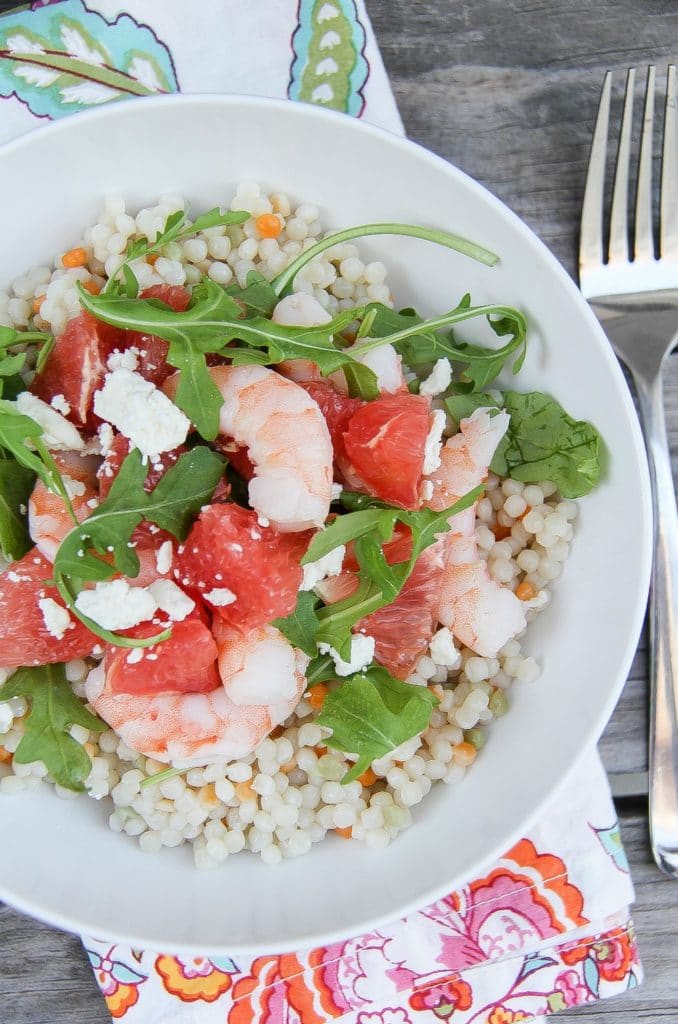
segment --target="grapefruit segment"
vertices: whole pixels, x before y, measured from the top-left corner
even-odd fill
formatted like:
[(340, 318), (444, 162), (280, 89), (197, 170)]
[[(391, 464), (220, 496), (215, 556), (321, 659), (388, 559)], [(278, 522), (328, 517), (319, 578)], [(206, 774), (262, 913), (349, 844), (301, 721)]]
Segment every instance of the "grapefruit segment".
[(90, 655), (101, 640), (71, 614), (71, 624), (65, 631), (62, 639), (58, 639), (49, 632), (39, 605), (40, 599), (51, 598), (61, 608), (65, 607), (55, 587), (46, 585), (53, 575), (53, 565), (36, 550), (32, 550), (0, 575), (0, 665), (7, 668), (55, 663)]
[(429, 401), (424, 397), (407, 393), (381, 397), (363, 405), (353, 413), (343, 434), (343, 441), (348, 463), (344, 472), (349, 480), (359, 479), (367, 493), (405, 509), (416, 509), (420, 506), (419, 489), (422, 481), (426, 439), (429, 431)]
[[(154, 335), (129, 331), (126, 336), (126, 347), (134, 346), (140, 350), (138, 372), (146, 379), (159, 387), (176, 370), (166, 362), (169, 345), (167, 341)], [(140, 299), (158, 299), (176, 312), (184, 312), (188, 307), (191, 296), (189, 291), (182, 286), (162, 285), (154, 285), (142, 291), (139, 296)]]
[(433, 547), (423, 551), (401, 591), (392, 603), (372, 613), (357, 624), (355, 630), (375, 638), (375, 659), (398, 678), (404, 679), (411, 673), (420, 657), (425, 654), (437, 624), (436, 610), (440, 591), (443, 568), (439, 555)]
[(124, 693), (149, 696), (167, 692), (196, 693), (210, 692), (221, 684), (217, 665), (218, 649), (210, 628), (208, 614), (197, 603), (195, 609), (181, 622), (155, 624), (146, 622), (126, 631), (126, 635), (138, 638), (151, 636), (170, 625), (173, 632), (167, 640), (148, 648), (132, 649), (108, 646), (106, 656), (106, 685), (109, 692), (117, 694)]
[(70, 408), (68, 417), (74, 424), (94, 430), (100, 421), (92, 411), (94, 393), (102, 387), (107, 369), (107, 360), (115, 349), (123, 349), (128, 344), (125, 332), (96, 320), (90, 313), (85, 311), (68, 321), (62, 334), (58, 337), (42, 372), (36, 376), (31, 386), (31, 392), (48, 403), (57, 395), (63, 395)]
[[(260, 526), (256, 513), (234, 504), (212, 504), (202, 511), (178, 554), (175, 576), (184, 587), (197, 594), (228, 624), (244, 629), (265, 625), (276, 618), (286, 616), (294, 610), (303, 573), (299, 563), (309, 543), (310, 532), (282, 534), (272, 528)], [(229, 593), (236, 599), (230, 602)]]

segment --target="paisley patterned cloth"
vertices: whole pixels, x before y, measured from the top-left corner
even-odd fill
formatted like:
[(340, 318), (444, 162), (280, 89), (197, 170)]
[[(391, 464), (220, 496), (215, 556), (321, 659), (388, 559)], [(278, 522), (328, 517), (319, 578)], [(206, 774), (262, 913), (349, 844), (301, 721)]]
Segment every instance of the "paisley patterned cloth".
[[(187, 959), (160, 952), (135, 950), (100, 938), (82, 938), (111, 1017), (133, 1024), (428, 1024), (453, 1019), (453, 1024), (515, 1024), (626, 991), (638, 984), (642, 976), (629, 912), (633, 891), (605, 773), (593, 751), (564, 785), (543, 820), (485, 874), (420, 911), (379, 930), (324, 947), (273, 956)], [(40, 119), (54, 119), (96, 105), (166, 92), (226, 92), (286, 97), (343, 111), (398, 133), (403, 129), (362, 0), (199, 0), (124, 0), (38, 0), (0, 18), (0, 143), (32, 129)]]

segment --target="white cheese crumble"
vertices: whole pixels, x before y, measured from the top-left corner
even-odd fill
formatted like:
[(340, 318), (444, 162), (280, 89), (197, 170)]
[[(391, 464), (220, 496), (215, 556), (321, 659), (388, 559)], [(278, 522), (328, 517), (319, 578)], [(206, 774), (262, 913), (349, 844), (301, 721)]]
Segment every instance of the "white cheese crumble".
[(165, 575), (170, 571), (173, 560), (173, 543), (169, 540), (165, 540), (156, 553), (156, 570), (161, 575)]
[(339, 499), (343, 490), (343, 486), (339, 483), (333, 482), (331, 486), (331, 502)]
[(123, 368), (133, 371), (137, 369), (139, 361), (139, 348), (133, 346), (123, 351), (115, 350), (107, 360), (107, 368), (112, 371), (116, 369)]
[(84, 442), (75, 426), (68, 421), (62, 414), (40, 399), (28, 392), (21, 392), (15, 401), (18, 412), (31, 418), (43, 429), (43, 440), (47, 447), (53, 450), (64, 451), (81, 451), (84, 447)]
[(51, 598), (43, 598), (38, 601), (38, 605), (46, 628), (49, 634), (58, 640), (62, 640), (66, 632), (73, 624), (69, 613), (67, 609), (61, 606)]
[(421, 486), (421, 497), (423, 501), (429, 501), (433, 497), (434, 489), (433, 483), (429, 480), (424, 480)]
[(172, 580), (160, 579), (149, 585), (147, 589), (156, 601), (158, 608), (167, 613), (173, 621), (178, 622), (185, 619), (195, 607), (195, 602), (179, 587)]
[(141, 661), (144, 655), (144, 648), (133, 648), (129, 653), (126, 658), (126, 662), (129, 664), (133, 664), (137, 663)]
[(103, 388), (94, 394), (94, 410), (97, 415), (114, 426), (138, 448), (142, 455), (156, 460), (160, 453), (173, 450), (185, 441), (190, 425), (188, 418), (165, 394), (140, 375), (120, 366), (107, 375)]
[(344, 545), (340, 545), (321, 558), (303, 566), (303, 579), (300, 587), (300, 591), (310, 591), (325, 578), (338, 576), (341, 572), (346, 549)]
[(65, 416), (68, 416), (71, 410), (70, 404), (66, 400), (64, 394), (57, 394), (51, 399), (50, 403), (51, 407)]
[(81, 613), (91, 619), (104, 629), (116, 631), (130, 628), (152, 618), (158, 607), (156, 600), (148, 590), (140, 587), (130, 587), (125, 579), (118, 579), (110, 581), (98, 582), (94, 589), (82, 591), (76, 599), (75, 606)]
[(440, 358), (436, 362), (430, 375), (421, 384), (419, 393), (423, 395), (436, 396), (443, 393), (450, 386), (452, 378), (452, 368), (448, 358)]
[(431, 659), (439, 666), (451, 669), (458, 669), (461, 665), (461, 655), (459, 651), (455, 646), (453, 636), (449, 628), (445, 627), (437, 631), (433, 636), (430, 642), (429, 649)]
[(110, 454), (113, 447), (114, 439), (114, 433), (112, 428), (109, 423), (102, 423), (98, 429), (98, 435), (101, 453), (104, 457)]
[(425, 442), (423, 474), (427, 475), (433, 472), (440, 466), (441, 462), (440, 452), (442, 447), (442, 435), (446, 425), (446, 415), (443, 409), (435, 409), (431, 415), (431, 426)]
[(331, 655), (338, 676), (346, 676), (360, 671), (369, 665), (373, 659), (375, 647), (375, 638), (359, 633), (352, 636), (350, 661), (344, 661), (333, 647), (326, 643), (318, 644), (319, 653)]
[(83, 482), (73, 479), (67, 475), (62, 475), (62, 479), (67, 493), (70, 499), (81, 497), (86, 493), (86, 486)]
[(237, 599), (235, 594), (229, 588), (215, 588), (203, 594), (204, 599), (216, 607), (223, 607), (234, 603)]

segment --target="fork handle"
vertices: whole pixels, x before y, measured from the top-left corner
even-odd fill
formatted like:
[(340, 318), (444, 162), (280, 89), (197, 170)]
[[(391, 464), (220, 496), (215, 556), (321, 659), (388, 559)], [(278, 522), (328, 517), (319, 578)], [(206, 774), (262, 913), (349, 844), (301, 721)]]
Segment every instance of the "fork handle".
[(650, 384), (636, 381), (648, 453), (652, 486), (655, 540), (653, 569), (649, 608), (650, 638), (650, 677), (649, 812), (651, 845), (656, 863), (667, 874), (678, 878), (678, 518), (664, 413), (662, 378), (660, 372)]

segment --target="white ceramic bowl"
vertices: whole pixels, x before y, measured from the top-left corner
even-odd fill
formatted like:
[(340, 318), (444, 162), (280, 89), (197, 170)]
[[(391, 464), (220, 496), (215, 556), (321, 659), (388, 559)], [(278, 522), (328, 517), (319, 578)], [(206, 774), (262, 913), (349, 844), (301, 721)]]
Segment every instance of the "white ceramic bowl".
[(123, 193), (134, 208), (170, 190), (187, 196), (197, 211), (226, 200), (237, 181), (250, 178), (319, 204), (326, 224), (339, 227), (381, 220), (439, 226), (476, 240), (501, 255), (501, 263), (492, 270), (436, 246), (412, 239), (372, 238), (362, 248), (387, 262), (398, 303), (431, 313), (451, 308), (467, 290), (476, 302), (501, 301), (524, 308), (531, 321), (529, 356), (517, 387), (551, 392), (573, 416), (593, 420), (605, 439), (610, 459), (604, 483), (582, 502), (573, 549), (548, 610), (530, 628), (526, 647), (544, 664), (538, 684), (513, 686), (510, 714), (493, 725), (485, 751), (458, 789), (438, 784), (414, 813), (415, 824), (382, 852), (330, 837), (304, 857), (266, 868), (256, 856), (233, 857), (217, 872), (196, 871), (187, 847), (151, 856), (107, 828), (108, 801), (60, 801), (50, 789), (0, 799), (0, 897), (16, 907), (56, 925), (168, 951), (238, 953), (288, 950), (358, 933), (423, 905), (464, 882), (509, 848), (539, 815), (581, 754), (598, 739), (623, 685), (641, 626), (649, 576), (651, 533), (648, 480), (639, 428), (625, 383), (606, 339), (572, 281), (532, 232), (500, 202), (454, 167), (414, 144), (348, 118), (303, 105), (250, 98), (183, 96), (122, 103), (40, 128), (0, 150), (4, 243), (0, 249), (0, 286), (69, 245), (94, 218), (105, 194)]

